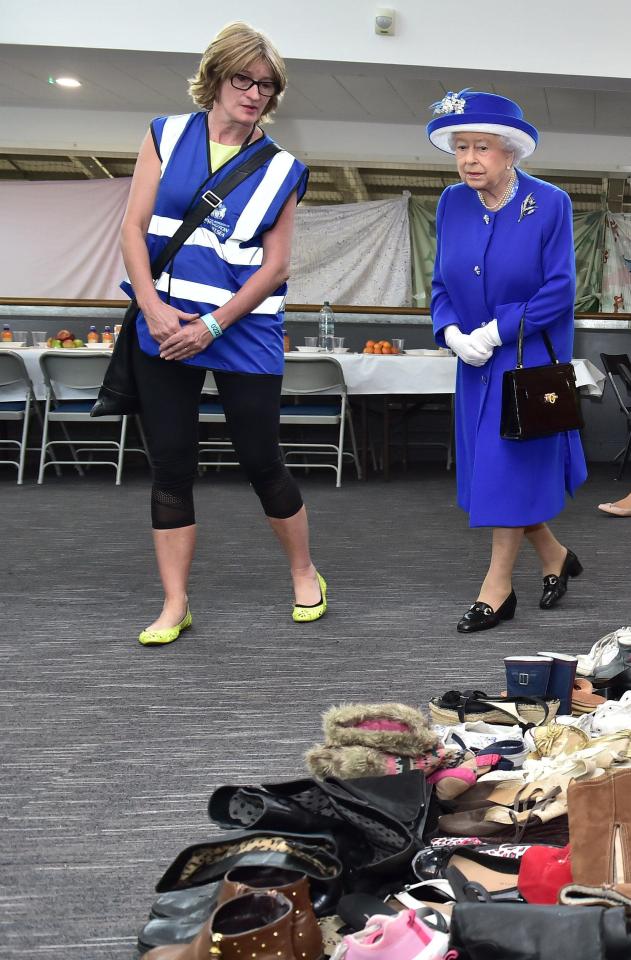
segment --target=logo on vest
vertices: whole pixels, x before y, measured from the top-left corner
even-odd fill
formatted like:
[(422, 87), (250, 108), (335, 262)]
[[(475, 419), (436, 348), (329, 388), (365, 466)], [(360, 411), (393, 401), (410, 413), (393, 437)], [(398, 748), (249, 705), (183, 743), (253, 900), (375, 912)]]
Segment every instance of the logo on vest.
[(225, 205), (222, 201), (212, 212), (209, 217), (219, 220), (224, 220), (227, 211)]
[(203, 222), (203, 226), (211, 230), (220, 240), (224, 240), (230, 232), (231, 228), (229, 224), (223, 222), (228, 210), (222, 201), (209, 215)]

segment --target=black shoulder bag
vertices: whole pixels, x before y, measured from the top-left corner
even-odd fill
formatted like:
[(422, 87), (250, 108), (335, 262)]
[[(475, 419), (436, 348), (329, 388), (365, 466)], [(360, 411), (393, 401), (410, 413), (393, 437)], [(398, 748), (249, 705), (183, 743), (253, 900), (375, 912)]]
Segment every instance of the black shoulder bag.
[[(139, 402), (133, 369), (132, 356), (133, 341), (136, 335), (136, 320), (139, 310), (137, 303), (134, 298), (126, 310), (118, 337), (96, 401), (90, 415), (94, 417), (136, 414), (139, 410)], [(281, 149), (273, 143), (258, 150), (234, 170), (213, 190), (206, 190), (200, 200), (187, 214), (180, 226), (151, 265), (151, 273), (154, 280), (158, 279), (167, 265), (194, 231), (204, 220), (225, 198), (232, 191)]]
[(541, 333), (552, 364), (529, 367), (523, 367), (524, 321), (522, 317), (519, 330), (517, 353), (517, 368), (503, 372), (500, 434), (503, 439), (524, 440), (539, 438), (570, 430), (580, 429), (584, 426), (573, 365), (569, 363), (560, 363), (555, 354), (550, 338), (545, 330)]

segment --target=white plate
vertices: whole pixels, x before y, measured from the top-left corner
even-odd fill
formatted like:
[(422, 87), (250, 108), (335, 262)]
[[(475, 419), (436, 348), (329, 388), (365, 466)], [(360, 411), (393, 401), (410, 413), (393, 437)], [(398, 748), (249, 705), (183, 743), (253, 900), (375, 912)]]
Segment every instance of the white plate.
[(341, 348), (334, 348), (332, 352), (335, 353), (343, 354), (349, 352), (349, 348), (343, 347)]
[(404, 354), (411, 356), (443, 357), (447, 357), (451, 356), (451, 351), (441, 348), (435, 348), (433, 349), (406, 349)]
[(296, 351), (304, 353), (317, 353), (324, 352), (323, 347), (318, 347), (306, 346), (296, 346)]
[(99, 349), (101, 350), (110, 348), (107, 345), (100, 342), (88, 342), (84, 345), (89, 349)]
[(0, 347), (3, 349), (20, 349), (26, 346), (26, 341), (0, 341)]

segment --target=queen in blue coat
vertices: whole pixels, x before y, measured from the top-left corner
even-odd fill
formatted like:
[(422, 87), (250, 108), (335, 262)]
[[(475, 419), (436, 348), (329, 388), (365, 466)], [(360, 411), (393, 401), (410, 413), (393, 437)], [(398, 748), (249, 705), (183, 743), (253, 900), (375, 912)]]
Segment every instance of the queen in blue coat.
[(573, 343), (575, 276), (571, 202), (565, 191), (516, 169), (519, 161), (534, 151), (539, 135), (516, 104), (504, 97), (466, 90), (443, 98), (428, 126), (429, 139), (437, 148), (454, 154), (461, 183), (446, 188), (439, 201), (436, 220), (437, 250), (433, 280), (431, 310), (436, 341), (451, 348), (459, 356), (456, 392), (456, 436), (458, 504), (469, 513), (470, 525), (493, 527), (491, 563), (477, 599), (456, 627), (466, 633), (488, 628), (513, 617), (516, 605), (511, 574), (524, 534), (539, 555), (544, 582), (540, 608), (551, 609), (566, 591), (568, 578), (583, 570), (575, 554), (556, 540), (546, 522), (563, 510), (566, 491), (572, 494), (587, 476), (580, 436), (576, 430), (527, 441), (504, 440), (499, 436), (503, 372), (515, 367), (520, 319), (525, 321), (524, 364), (528, 366), (550, 363), (541, 332), (546, 329), (560, 361), (571, 360)]

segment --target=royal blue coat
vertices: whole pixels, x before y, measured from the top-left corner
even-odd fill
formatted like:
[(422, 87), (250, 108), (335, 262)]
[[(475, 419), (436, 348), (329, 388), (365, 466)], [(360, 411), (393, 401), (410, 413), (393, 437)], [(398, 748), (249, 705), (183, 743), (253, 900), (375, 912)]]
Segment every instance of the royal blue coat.
[[(540, 439), (521, 441), (500, 439), (500, 421), (503, 372), (516, 366), (517, 339), (521, 318), (525, 317), (524, 365), (529, 366), (550, 363), (540, 330), (547, 330), (559, 360), (571, 360), (574, 325), (575, 270), (571, 203), (567, 194), (553, 185), (518, 171), (518, 189), (512, 200), (496, 214), (483, 208), (475, 191), (463, 183), (446, 188), (439, 201), (436, 221), (437, 249), (433, 280), (431, 309), (436, 343), (444, 346), (444, 328), (455, 323), (464, 334), (496, 318), (502, 343), (483, 367), (475, 367), (458, 360), (456, 394), (456, 449), (458, 504), (469, 513), (470, 526), (526, 526), (548, 520), (563, 510), (566, 489), (571, 495), (586, 478), (587, 472), (579, 432), (572, 431)], [(522, 214), (524, 202), (531, 212)]]

